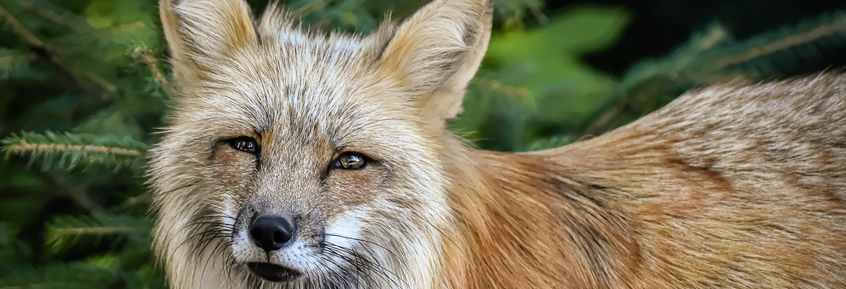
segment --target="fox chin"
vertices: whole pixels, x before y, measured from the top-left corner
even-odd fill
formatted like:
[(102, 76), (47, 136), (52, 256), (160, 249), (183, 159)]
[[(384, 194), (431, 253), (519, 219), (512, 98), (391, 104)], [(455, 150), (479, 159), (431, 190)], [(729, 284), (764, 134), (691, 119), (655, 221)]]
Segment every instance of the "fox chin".
[(659, 111), (605, 135), (553, 150), (514, 154), (471, 149), (444, 124), (460, 112), (462, 98), (485, 53), (491, 33), (492, 4), (487, 0), (436, 0), (399, 25), (386, 23), (368, 36), (303, 31), (273, 4), (259, 20), (243, 0), (160, 0), (160, 14), (180, 92), (149, 165), (150, 184), (154, 192), (154, 246), (172, 288), (785, 288), (846, 288), (846, 82), (846, 77), (835, 73), (744, 87), (722, 85), (688, 93)]

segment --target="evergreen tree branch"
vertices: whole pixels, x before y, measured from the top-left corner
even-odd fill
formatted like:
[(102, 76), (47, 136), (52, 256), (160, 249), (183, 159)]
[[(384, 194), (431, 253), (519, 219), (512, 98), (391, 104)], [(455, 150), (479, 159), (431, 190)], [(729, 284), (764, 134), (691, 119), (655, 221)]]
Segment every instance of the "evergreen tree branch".
[(75, 145), (57, 144), (53, 143), (49, 144), (45, 144), (29, 143), (25, 140), (21, 140), (20, 143), (8, 146), (9, 151), (14, 154), (21, 154), (37, 152), (81, 152), (85, 153), (96, 152), (119, 155), (130, 156), (141, 156), (141, 152), (137, 150), (103, 146), (91, 145)]
[(66, 178), (56, 173), (49, 172), (45, 174), (55, 186), (62, 189), (58, 193), (71, 199), (76, 205), (78, 207), (89, 213), (102, 211), (103, 209), (100, 205), (96, 203), (88, 196), (87, 189), (79, 187), (69, 183)]
[(108, 136), (98, 136), (87, 134), (76, 135), (68, 133), (58, 134), (49, 131), (44, 134), (25, 132), (20, 135), (13, 134), (8, 138), (2, 140), (3, 148), (7, 157), (12, 154), (23, 155), (30, 154), (30, 163), (39, 157), (43, 157), (42, 170), (48, 170), (55, 166), (61, 168), (72, 169), (81, 163), (92, 164), (102, 164), (113, 165), (117, 168), (130, 164), (136, 159), (143, 157), (147, 145), (137, 141), (127, 136), (122, 137)]
[(38, 15), (55, 23), (59, 24), (77, 32), (82, 32), (89, 29), (89, 27), (78, 21), (74, 21), (55, 12), (49, 9), (43, 7), (34, 3), (27, 2), (23, 4), (26, 9)]
[(624, 113), (627, 107), (630, 107), (642, 102), (665, 88), (659, 83), (652, 82), (646, 85), (642, 88), (633, 93), (626, 94), (624, 99), (616, 103), (617, 104), (606, 110), (586, 127), (578, 139), (582, 139), (601, 134), (603, 129), (614, 119)]
[[(65, 73), (82, 87), (89, 90), (97, 90), (105, 99), (117, 91), (117, 87), (106, 80), (98, 76), (89, 74), (84, 74), (75, 70), (63, 59), (56, 53), (55, 49), (43, 41), (38, 37), (7, 9), (0, 3), (0, 18), (6, 19), (13, 31), (26, 41), (30, 48), (38, 55), (44, 58)], [(89, 82), (96, 84), (100, 88), (92, 89)]]
[(151, 54), (149, 50), (143, 47), (138, 47), (135, 51), (135, 57), (145, 63), (149, 69), (151, 73), (156, 84), (163, 89), (166, 95), (172, 98), (176, 96), (175, 89), (172, 85), (160, 70), (158, 60)]
[(749, 61), (749, 60), (777, 52), (786, 50), (791, 48), (797, 46), (813, 42), (821, 38), (838, 34), (842, 34), (846, 33), (846, 20), (842, 20), (818, 27), (806, 32), (793, 35), (778, 40), (761, 46), (757, 46), (736, 55), (722, 59), (714, 64), (714, 68), (719, 69)]
[(122, 234), (136, 232), (137, 228), (126, 226), (107, 226), (103, 227), (76, 228), (59, 228), (53, 229), (53, 233), (61, 235), (99, 235), (118, 234)]
[(11, 77), (15, 72), (20, 70), (24, 70), (28, 67), (30, 62), (37, 59), (37, 55), (33, 53), (12, 51), (6, 51), (0, 50), (0, 80), (7, 79)]
[(27, 42), (33, 47), (38, 48), (43, 48), (47, 45), (36, 36), (27, 28), (10, 12), (4, 7), (0, 3), (0, 17), (5, 18), (9, 23), (12, 27), (13, 31), (22, 37)]
[(90, 216), (74, 216), (68, 215), (56, 217), (47, 227), (46, 243), (51, 245), (54, 251), (64, 251), (84, 242), (91, 242), (98, 243), (105, 238), (129, 238), (128, 240), (136, 242), (140, 245), (147, 245), (148, 240), (147, 236), (151, 229), (151, 223), (149, 219), (139, 216), (104, 214), (100, 213), (96, 213)]
[(622, 94), (615, 104), (609, 107), (595, 118), (584, 130), (582, 137), (599, 133), (621, 114), (656, 95), (674, 89), (684, 90), (693, 86), (725, 81), (744, 83), (772, 76), (778, 73), (773, 69), (772, 64), (792, 63), (799, 59), (811, 60), (819, 57), (822, 52), (839, 49), (846, 40), (846, 16), (841, 12), (831, 15), (824, 15), (802, 23), (764, 34), (736, 43), (732, 40), (729, 31), (719, 25), (714, 25), (703, 35), (694, 36), (689, 43), (678, 48), (668, 56), (658, 60), (649, 60), (641, 62), (628, 71), (620, 82), (619, 90)]
[(10, 65), (15, 63), (28, 61), (33, 59), (37, 57), (38, 56), (32, 53), (21, 53), (19, 54), (12, 54), (0, 55), (0, 66)]

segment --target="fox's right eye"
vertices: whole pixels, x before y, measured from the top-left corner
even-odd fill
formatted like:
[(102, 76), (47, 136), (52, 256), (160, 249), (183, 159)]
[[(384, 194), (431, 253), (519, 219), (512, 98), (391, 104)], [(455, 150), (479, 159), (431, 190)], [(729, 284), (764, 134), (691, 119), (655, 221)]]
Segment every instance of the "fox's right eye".
[(228, 141), (232, 148), (241, 151), (257, 155), (260, 151), (260, 147), (257, 143), (255, 139), (250, 137), (237, 137)]

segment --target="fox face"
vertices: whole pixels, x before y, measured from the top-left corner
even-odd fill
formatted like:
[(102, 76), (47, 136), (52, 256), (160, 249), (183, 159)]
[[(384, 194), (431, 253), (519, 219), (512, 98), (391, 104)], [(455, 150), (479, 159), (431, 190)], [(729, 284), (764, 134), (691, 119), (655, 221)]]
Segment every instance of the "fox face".
[(273, 5), (260, 20), (254, 20), (243, 0), (161, 0), (162, 22), (171, 52), (175, 78), (183, 95), (177, 99), (160, 143), (154, 148), (150, 171), (156, 214), (155, 245), (174, 288), (252, 288), (282, 286), (286, 288), (431, 288), (444, 231), (452, 219), (445, 190), (449, 178), (444, 174), (445, 144), (454, 140), (444, 129), (444, 120), (457, 115), (465, 88), (478, 67), (490, 36), (491, 4), (485, 1), (435, 1), (397, 28), (387, 23), (369, 35), (326, 35), (299, 30)]

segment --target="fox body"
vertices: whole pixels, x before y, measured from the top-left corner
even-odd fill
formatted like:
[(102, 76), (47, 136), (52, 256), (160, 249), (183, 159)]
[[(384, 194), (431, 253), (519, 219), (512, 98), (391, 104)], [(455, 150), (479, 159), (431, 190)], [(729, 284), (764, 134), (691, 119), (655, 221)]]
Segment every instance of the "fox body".
[(598, 137), (552, 150), (512, 154), (471, 149), (445, 128), (445, 120), (458, 114), (465, 88), (479, 66), (490, 35), (491, 5), (487, 0), (435, 0), (399, 26), (386, 24), (370, 35), (322, 34), (299, 30), (274, 6), (258, 21), (243, 0), (161, 0), (161, 16), (172, 57), (175, 78), (183, 94), (176, 102), (160, 143), (154, 148), (150, 171), (156, 218), (155, 247), (174, 288), (846, 288), (846, 76), (835, 73), (744, 87), (721, 85), (685, 94), (667, 106), (628, 125)]

